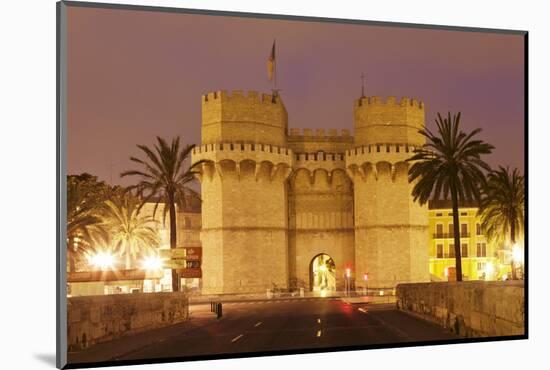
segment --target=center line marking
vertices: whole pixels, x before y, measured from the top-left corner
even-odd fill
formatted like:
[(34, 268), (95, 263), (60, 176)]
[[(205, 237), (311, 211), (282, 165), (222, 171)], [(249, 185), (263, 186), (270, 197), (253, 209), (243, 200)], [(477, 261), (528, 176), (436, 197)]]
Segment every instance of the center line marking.
[(322, 333), (322, 332), (323, 331), (319, 330), (317, 331), (317, 335), (315, 336), (320, 337)]
[(261, 325), (262, 323), (263, 322), (259, 322), (255, 324), (254, 327), (257, 327)]
[(240, 334), (240, 335), (236, 337), (231, 340), (232, 343), (238, 340), (242, 337), (243, 337), (243, 334)]

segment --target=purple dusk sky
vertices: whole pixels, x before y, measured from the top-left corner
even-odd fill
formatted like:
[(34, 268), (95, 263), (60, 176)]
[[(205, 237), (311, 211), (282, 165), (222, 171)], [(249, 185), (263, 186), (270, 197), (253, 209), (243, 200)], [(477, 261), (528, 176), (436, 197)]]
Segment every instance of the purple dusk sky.
[(89, 172), (106, 181), (127, 185), (136, 179), (119, 179), (120, 172), (136, 167), (127, 158), (141, 155), (135, 144), (153, 145), (156, 135), (169, 138), (179, 135), (188, 143), (200, 143), (201, 95), (210, 91), (239, 89), (270, 92), (271, 84), (267, 79), (266, 64), (274, 38), (277, 39), (277, 80), (289, 117), (289, 127), (353, 129), (353, 102), (361, 93), (361, 72), (366, 74), (366, 95), (415, 97), (426, 102), (426, 125), (433, 129), (436, 112), (462, 112), (462, 128), (469, 131), (477, 127), (484, 129), (480, 137), (497, 147), (486, 159), (492, 166), (507, 165), (524, 170), (524, 40), (522, 35), (513, 35), (359, 25), (243, 18), (140, 11), (68, 7), (68, 174)]

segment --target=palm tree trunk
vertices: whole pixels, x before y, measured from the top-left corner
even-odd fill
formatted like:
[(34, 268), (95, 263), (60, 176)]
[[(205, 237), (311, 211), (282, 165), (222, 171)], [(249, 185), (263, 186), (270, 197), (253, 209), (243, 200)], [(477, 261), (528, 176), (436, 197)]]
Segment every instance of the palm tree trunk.
[(458, 282), (462, 281), (462, 275), (461, 252), (459, 218), (459, 209), (457, 193), (456, 187), (452, 184), (450, 188), (451, 195), (453, 215), (453, 221), (454, 243), (455, 250), (456, 280)]
[[(174, 250), (177, 246), (176, 211), (174, 201), (174, 195), (170, 193), (169, 197), (169, 205), (170, 227), (170, 248)], [(173, 268), (171, 272), (172, 274), (172, 291), (175, 292), (179, 291), (179, 286), (180, 284), (178, 271)]]
[(130, 254), (129, 250), (126, 250), (126, 251), (125, 255), (126, 253), (125, 266), (126, 270), (129, 270), (131, 266), (130, 267), (131, 263), (130, 258)]
[(510, 223), (511, 241), (511, 249), (512, 255), (511, 264), (512, 276), (512, 280), (517, 280), (516, 262), (513, 257), (513, 250), (515, 243), (515, 220), (516, 219), (512, 218)]
[(76, 268), (76, 261), (75, 254), (74, 250), (70, 247), (68, 247), (68, 251), (69, 265), (69, 272), (75, 272)]

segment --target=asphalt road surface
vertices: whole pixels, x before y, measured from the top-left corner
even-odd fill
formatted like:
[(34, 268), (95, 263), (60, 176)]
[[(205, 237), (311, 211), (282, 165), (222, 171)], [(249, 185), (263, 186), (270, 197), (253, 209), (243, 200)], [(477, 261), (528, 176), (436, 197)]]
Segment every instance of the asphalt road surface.
[(211, 312), (209, 304), (195, 305), (191, 307), (191, 320), (186, 322), (97, 345), (85, 351), (69, 353), (68, 359), (70, 364), (86, 362), (128, 360), (251, 352), (262, 351), (292, 350), (365, 345), (395, 344), (407, 342), (446, 340), (459, 338), (450, 332), (438, 326), (396, 310), (394, 304), (349, 304), (337, 298), (307, 299), (279, 300), (232, 303), (223, 303), (223, 319), (217, 320)]

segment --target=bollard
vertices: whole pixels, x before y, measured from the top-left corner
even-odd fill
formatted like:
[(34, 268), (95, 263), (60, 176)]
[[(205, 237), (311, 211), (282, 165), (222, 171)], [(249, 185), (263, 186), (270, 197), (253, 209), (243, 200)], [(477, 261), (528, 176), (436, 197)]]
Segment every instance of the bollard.
[(218, 303), (217, 304), (217, 317), (218, 319), (222, 318), (222, 303), (220, 302)]

